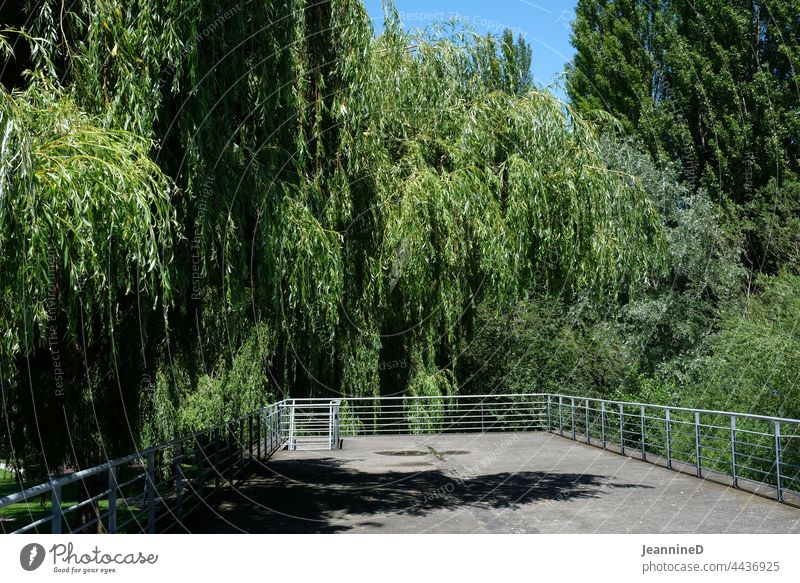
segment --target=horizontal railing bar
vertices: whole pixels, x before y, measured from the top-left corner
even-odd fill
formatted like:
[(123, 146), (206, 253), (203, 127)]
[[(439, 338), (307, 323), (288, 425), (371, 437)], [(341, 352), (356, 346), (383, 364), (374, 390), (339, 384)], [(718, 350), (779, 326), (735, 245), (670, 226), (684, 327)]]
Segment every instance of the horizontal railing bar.
[[(423, 434), (427, 435), (445, 433), (449, 432), (456, 433), (465, 433), (482, 432), (481, 426), (474, 426), (472, 427), (421, 428), (417, 428), (416, 432), (412, 429), (411, 434)], [(402, 429), (393, 430), (389, 429), (384, 429), (375, 431), (365, 432), (361, 431), (357, 432), (342, 431), (341, 435), (351, 437), (369, 435), (387, 434), (398, 435), (408, 435), (409, 431)], [(504, 431), (531, 429), (544, 429), (543, 425), (526, 425), (528, 426), (510, 427), (498, 427), (497, 430)]]
[[(342, 397), (332, 400), (340, 400), (342, 404), (355, 401), (378, 401), (376, 402), (399, 400), (419, 400), (442, 399), (476, 399), (499, 398), (507, 398), (522, 399), (538, 397), (546, 399), (549, 393), (506, 393), (504, 394), (474, 395), (428, 395), (406, 396), (355, 397)], [(280, 403), (291, 405), (292, 402), (312, 401), (317, 398), (298, 398), (294, 399), (286, 399)]]
[[(433, 402), (429, 399), (419, 401), (397, 400), (386, 402), (358, 402), (352, 403), (345, 401), (340, 407), (340, 411), (361, 411), (399, 409), (428, 408), (432, 409), (459, 408), (467, 408), (476, 409), (512, 405), (546, 410), (547, 406), (545, 402), (517, 401), (503, 399), (488, 401), (480, 401), (468, 402), (461, 400), (457, 400), (441, 402)], [(303, 410), (303, 406), (297, 405), (294, 410)], [(292, 407), (287, 405), (286, 410)]]
[(239, 419), (226, 425), (221, 424), (186, 437), (173, 440), (160, 445), (154, 446), (100, 465), (57, 478), (14, 494), (0, 498), (0, 509), (12, 504), (20, 502), (27, 502), (27, 498), (33, 498), (52, 490), (95, 475), (144, 457), (150, 453), (157, 453), (195, 439), (199, 436), (205, 435), (221, 427), (227, 427), (241, 420), (257, 416), (253, 414)]
[(761, 444), (749, 442), (740, 442), (737, 440), (736, 444), (749, 448), (755, 448), (769, 451), (774, 453), (774, 444), (772, 447)]
[(38, 526), (52, 521), (56, 515), (55, 513), (39, 519), (14, 531), (10, 534), (20, 534), (29, 531), (29, 530)]
[(77, 529), (69, 528), (71, 534), (79, 533), (84, 531), (90, 527), (102, 521), (102, 519), (108, 517), (108, 512), (107, 512), (95, 517), (91, 520), (85, 523), (80, 525)]
[(733, 416), (739, 418), (755, 419), (769, 421), (777, 421), (783, 423), (800, 423), (800, 419), (782, 418), (744, 413), (720, 411), (701, 409), (695, 409), (683, 407), (666, 406), (635, 402), (628, 402), (602, 399), (587, 397), (574, 397), (558, 394), (550, 394), (551, 398), (575, 399), (576, 405), (580, 401), (586, 401), (610, 404), (619, 406), (620, 405), (631, 407), (645, 407), (655, 409), (685, 412), (695, 414), (693, 413)]
[(127, 520), (122, 523), (118, 524), (117, 528), (118, 532), (123, 532), (128, 525), (136, 522), (139, 532), (144, 532), (145, 526), (143, 526), (143, 522), (146, 526), (146, 520), (137, 520), (136, 518), (132, 518)]
[[(774, 476), (774, 471), (767, 471), (756, 468), (750, 467), (746, 468), (743, 468), (750, 472), (754, 472), (765, 475), (765, 476), (772, 477)], [(742, 467), (737, 464), (737, 468)]]
[(111, 490), (109, 489), (96, 495), (86, 499), (67, 508), (62, 510), (62, 515), (66, 515), (68, 513), (88, 505), (103, 498), (109, 494)]
[(477, 417), (491, 415), (497, 416), (507, 414), (538, 414), (535, 416), (542, 416), (541, 412), (524, 409), (517, 407), (509, 407), (501, 409), (485, 409), (482, 411), (479, 409), (427, 409), (413, 410), (395, 409), (376, 412), (349, 412), (352, 417), (356, 418), (360, 416), (372, 417), (374, 415), (383, 418), (394, 415), (395, 416), (402, 414), (417, 414), (421, 413), (430, 414), (430, 413), (451, 416), (460, 415)]

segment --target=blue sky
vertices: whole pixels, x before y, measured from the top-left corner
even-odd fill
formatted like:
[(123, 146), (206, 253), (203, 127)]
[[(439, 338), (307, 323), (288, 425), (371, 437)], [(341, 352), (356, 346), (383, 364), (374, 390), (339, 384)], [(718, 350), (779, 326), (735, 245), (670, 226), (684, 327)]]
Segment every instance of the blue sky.
[[(567, 62), (572, 58), (574, 52), (569, 42), (570, 23), (574, 16), (575, 0), (422, 0), (395, 0), (395, 5), (406, 27), (424, 27), (434, 22), (457, 17), (469, 23), (477, 32), (501, 34), (504, 28), (511, 28), (517, 35), (522, 35), (531, 47), (533, 54), (532, 72), (537, 85), (545, 87), (557, 82), (562, 88), (551, 88), (563, 99), (563, 81), (558, 82), (558, 77)], [(380, 0), (363, 0), (377, 30), (382, 28), (383, 12)]]

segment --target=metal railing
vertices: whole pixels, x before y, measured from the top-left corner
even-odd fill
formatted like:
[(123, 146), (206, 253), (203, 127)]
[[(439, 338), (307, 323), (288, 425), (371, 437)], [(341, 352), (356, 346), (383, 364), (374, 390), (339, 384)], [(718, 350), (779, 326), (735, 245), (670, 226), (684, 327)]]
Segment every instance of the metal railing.
[[(252, 460), (265, 461), (277, 450), (303, 448), (338, 449), (342, 436), (496, 432), (501, 431), (544, 431), (674, 469), (795, 504), (800, 503), (800, 420), (551, 394), (519, 394), (382, 397), (356, 397), (337, 399), (286, 399), (254, 413), (83, 471), (64, 476), (0, 499), (0, 516), (15, 508), (27, 511), (29, 522), (11, 532), (137, 532), (152, 533), (180, 529), (182, 520), (223, 486), (247, 477), (247, 469)], [(50, 509), (37, 511), (28, 503), (49, 497)], [(83, 491), (86, 495), (80, 501), (67, 503)]]
[(279, 403), (279, 407), (286, 412), (281, 417), (282, 421), (281, 430), (287, 437), (287, 450), (317, 450), (324, 449), (331, 450), (340, 448), (339, 415), (341, 399), (291, 399)]
[(560, 395), (547, 395), (547, 430), (565, 437), (684, 472), (726, 483), (732, 486), (797, 504), (800, 500), (800, 420), (739, 413), (665, 406)]
[[(0, 511), (13, 511), (20, 516), (27, 516), (25, 525), (10, 531), (14, 533), (30, 533), (139, 532), (150, 533), (167, 531), (180, 526), (184, 518), (199, 506), (207, 503), (205, 498), (219, 490), (223, 484), (231, 484), (245, 475), (245, 469), (250, 460), (266, 458), (283, 445), (285, 440), (281, 434), (281, 406), (272, 405), (259, 411), (210, 428), (186, 437), (170, 441), (100, 465), (60, 477), (0, 499)], [(5, 523), (0, 522), (6, 533)]]
[(346, 398), (342, 400), (340, 412), (341, 435), (346, 436), (377, 434), (395, 434), (458, 433), (509, 431), (530, 431), (545, 430), (546, 394), (500, 394), (496, 395), (462, 395)]

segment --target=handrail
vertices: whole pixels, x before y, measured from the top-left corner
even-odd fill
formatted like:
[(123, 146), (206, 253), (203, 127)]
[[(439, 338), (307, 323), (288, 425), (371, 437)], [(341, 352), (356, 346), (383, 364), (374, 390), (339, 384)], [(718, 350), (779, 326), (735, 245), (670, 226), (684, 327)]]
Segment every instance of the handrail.
[[(699, 478), (711, 479), (761, 495), (767, 494), (779, 501), (800, 505), (800, 420), (742, 413), (688, 408), (552, 394), (548, 396), (547, 430), (558, 435), (652, 463), (657, 463), (673, 470), (690, 471)], [(710, 416), (722, 417), (725, 421), (707, 420)], [(673, 416), (675, 412), (688, 414), (683, 418)]]
[(312, 397), (290, 399), (297, 402), (326, 400), (336, 398), (346, 402), (355, 401), (380, 401), (403, 400), (417, 400), (440, 399), (495, 398), (546, 397), (549, 393), (506, 393), (502, 394), (490, 394), (474, 395), (468, 394), (446, 395), (418, 395), (394, 396), (352, 397), (340, 396), (331, 398), (325, 397), (316, 398)]
[[(189, 498), (205, 487), (207, 469), (212, 469), (215, 491), (219, 490), (221, 479), (230, 482), (244, 471), (246, 456), (249, 460), (268, 457), (282, 445), (278, 420), (282, 401), (256, 411), (204, 429), (71, 474), (52, 479), (0, 499), (0, 509), (51, 493), (53, 513), (33, 521), (13, 532), (24, 532), (49, 522), (53, 533), (61, 532), (63, 517), (106, 495), (109, 503), (108, 525), (103, 525), (108, 532), (116, 532), (116, 516), (120, 502), (129, 511), (141, 500), (146, 508), (148, 516), (142, 517), (147, 532), (156, 532), (155, 506), (165, 504), (166, 498), (173, 498), (178, 512), (168, 511), (177, 521), (182, 517), (184, 497)], [(61, 507), (62, 488), (108, 472), (109, 486), (103, 493), (66, 508)], [(117, 475), (118, 470), (139, 459), (145, 460), (147, 470), (120, 484)], [(156, 456), (165, 456), (169, 453), (174, 454), (169, 458), (168, 478), (156, 481)], [(184, 477), (185, 448), (189, 449), (193, 444), (193, 468), (199, 474), (194, 480)], [(135, 486), (140, 483), (144, 493), (125, 494), (124, 490)], [(131, 521), (142, 527), (134, 515)], [(78, 531), (85, 529), (90, 524), (79, 526)], [(235, 434), (235, 438), (231, 444), (231, 437)]]
[[(296, 409), (331, 407), (323, 427), (301, 417), (308, 435), (322, 431), (331, 447), (338, 446), (340, 435), (508, 431), (545, 431), (675, 469), (690, 467), (698, 477), (707, 478), (711, 474), (727, 475), (733, 488), (748, 482), (773, 489), (776, 500), (785, 501), (787, 493), (800, 498), (800, 420), (789, 418), (545, 393), (503, 393), (483, 395), (452, 395), (333, 397), (284, 399), (250, 413), (86, 469), (39, 484), (0, 499), (0, 509), (51, 493), (53, 512), (13, 531), (24, 532), (49, 524), (53, 533), (62, 531), (62, 519), (102, 498), (108, 498), (109, 510), (70, 532), (77, 532), (97, 523), (108, 532), (117, 531), (117, 513), (124, 509), (132, 515), (121, 524), (130, 524), (147, 533), (163, 527), (155, 515), (155, 506), (164, 505), (163, 516), (174, 519), (163, 528), (174, 526), (191, 510), (186, 503), (197, 498), (196, 506), (206, 503), (205, 489), (215, 492), (225, 483), (242, 478), (250, 461), (264, 461), (293, 438)], [(85, 501), (63, 509), (61, 499), (63, 488), (106, 472), (109, 486)], [(122, 478), (118, 474), (134, 461), (143, 460), (134, 477)], [(709, 415), (726, 417), (724, 424), (708, 420)]]
[(784, 418), (746, 413), (689, 408), (676, 406), (651, 404), (638, 402), (608, 400), (604, 399), (580, 396), (581, 397), (554, 393), (549, 395), (552, 397), (560, 397), (568, 399), (572, 398), (594, 402), (603, 402), (610, 404), (629, 406), (643, 406), (653, 409), (690, 412), (690, 413), (713, 414), (772, 421), (778, 421), (782, 423), (795, 423), (800, 424), (800, 419)]

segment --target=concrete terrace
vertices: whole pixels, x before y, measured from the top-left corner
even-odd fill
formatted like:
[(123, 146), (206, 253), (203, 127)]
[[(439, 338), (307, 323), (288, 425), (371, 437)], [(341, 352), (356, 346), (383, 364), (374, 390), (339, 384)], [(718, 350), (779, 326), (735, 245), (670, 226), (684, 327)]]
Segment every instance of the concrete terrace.
[(736, 489), (546, 433), (455, 434), (402, 436), (374, 436), (345, 438), (341, 451), (278, 451), (266, 463), (257, 462), (252, 475), (234, 488), (223, 489), (214, 500), (213, 508), (196, 509), (182, 524), (188, 532), (326, 533), (800, 533), (800, 509)]

